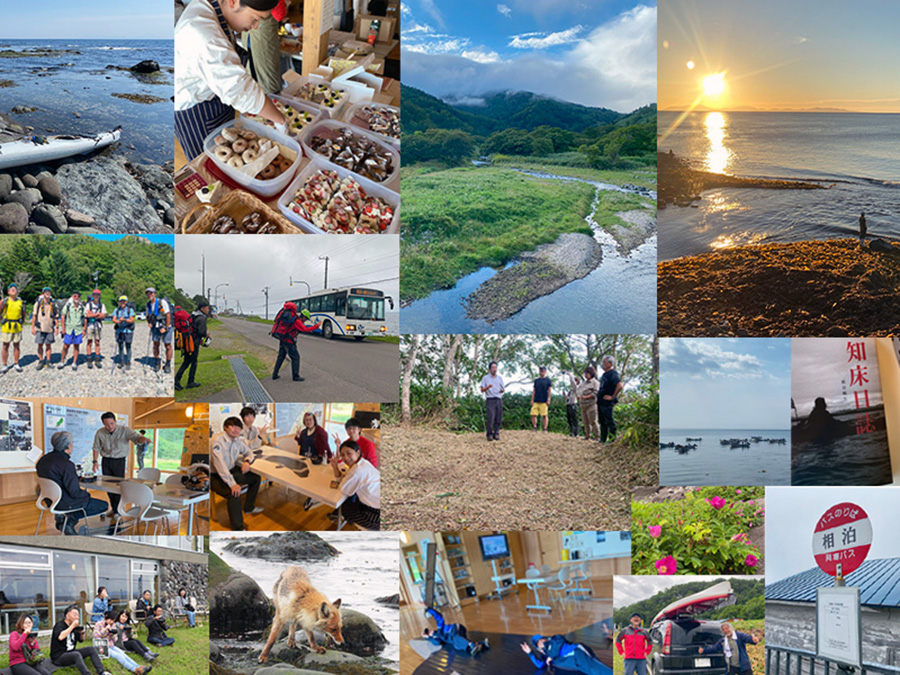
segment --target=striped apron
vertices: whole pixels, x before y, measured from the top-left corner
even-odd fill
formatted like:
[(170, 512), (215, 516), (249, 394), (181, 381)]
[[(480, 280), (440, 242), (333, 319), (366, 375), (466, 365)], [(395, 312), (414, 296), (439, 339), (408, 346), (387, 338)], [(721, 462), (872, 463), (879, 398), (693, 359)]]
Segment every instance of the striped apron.
[[(217, 96), (212, 99), (199, 103), (185, 110), (176, 110), (174, 119), (175, 131), (176, 136), (189, 161), (202, 153), (204, 140), (215, 128), (233, 119), (235, 115), (235, 109), (223, 103)], [(225, 34), (231, 41), (235, 50), (240, 56), (242, 63), (246, 66), (250, 55), (237, 44), (233, 32), (228, 25), (221, 10), (218, 0), (208, 0), (216, 13), (219, 22)]]

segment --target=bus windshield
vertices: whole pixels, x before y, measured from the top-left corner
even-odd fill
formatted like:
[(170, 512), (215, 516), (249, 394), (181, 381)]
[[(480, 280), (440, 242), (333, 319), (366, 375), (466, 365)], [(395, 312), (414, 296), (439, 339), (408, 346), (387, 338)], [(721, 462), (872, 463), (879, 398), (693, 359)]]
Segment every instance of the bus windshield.
[(384, 321), (384, 298), (365, 297), (351, 295), (348, 297), (347, 310), (347, 319)]

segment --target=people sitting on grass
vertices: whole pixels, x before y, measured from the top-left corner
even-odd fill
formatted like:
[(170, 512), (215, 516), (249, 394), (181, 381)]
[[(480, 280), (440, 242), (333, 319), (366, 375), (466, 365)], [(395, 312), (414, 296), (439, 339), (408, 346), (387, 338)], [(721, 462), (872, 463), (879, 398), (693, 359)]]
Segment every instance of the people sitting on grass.
[(138, 599), (136, 603), (136, 619), (142, 622), (151, 617), (153, 604), (151, 597), (151, 590), (145, 590)]
[[(210, 441), (213, 466), (215, 470), (211, 477), (211, 487), (218, 494), (226, 499), (231, 531), (245, 530), (243, 514), (256, 514), (263, 511), (262, 507), (256, 507), (255, 503), (261, 481), (260, 476), (250, 470), (253, 454), (241, 436), (243, 424), (239, 418), (232, 416), (223, 421), (224, 431), (217, 434)], [(241, 503), (241, 491), (244, 484), (248, 489), (242, 512)]]
[(196, 626), (196, 611), (186, 594), (186, 588), (181, 588), (175, 598), (175, 602), (176, 610), (187, 617), (189, 626), (192, 628)]
[(144, 675), (152, 670), (152, 665), (142, 666), (131, 659), (126, 653), (124, 647), (119, 645), (119, 630), (115, 627), (116, 619), (115, 610), (110, 610), (101, 619), (94, 624), (93, 633), (94, 640), (107, 640), (108, 654), (130, 672), (140, 675)]
[(466, 627), (462, 624), (455, 624), (446, 623), (440, 612), (433, 608), (425, 608), (425, 615), (435, 620), (437, 628), (433, 630), (426, 627), (423, 631), (423, 637), (437, 645), (444, 645), (459, 651), (465, 651), (474, 656), (486, 649), (491, 648), (487, 637), (483, 641), (473, 642), (468, 640)]
[(106, 613), (110, 609), (107, 589), (103, 586), (100, 586), (93, 601), (91, 616), (91, 621), (95, 624), (102, 619), (103, 619)]
[[(37, 639), (37, 631), (33, 631), (34, 625), (32, 617), (27, 614), (22, 614), (18, 619), (14, 629), (9, 636), (9, 662), (12, 675), (49, 675), (49, 670), (39, 661), (44, 659), (40, 654), (35, 657), (34, 652), (39, 650)], [(27, 658), (25, 651), (30, 652)]]
[(555, 635), (548, 637), (537, 634), (531, 637), (531, 645), (524, 641), (519, 645), (538, 669), (553, 667), (587, 675), (612, 675), (613, 669), (601, 662), (589, 647), (581, 643), (571, 643), (561, 635)]
[(153, 614), (144, 622), (149, 631), (148, 642), (160, 646), (170, 646), (175, 643), (175, 639), (166, 635), (166, 632), (169, 628), (163, 616), (163, 610), (161, 606), (157, 604), (153, 609)]
[[(332, 457), (331, 462), (336, 478), (341, 479), (340, 490), (348, 498), (339, 508), (340, 515), (346, 520), (368, 530), (380, 530), (380, 473), (362, 454), (359, 444), (351, 440), (347, 440), (340, 446), (339, 453), (340, 459), (336, 456)], [(339, 463), (341, 460), (348, 468), (347, 472), (342, 474)]]
[(77, 643), (85, 641), (84, 628), (80, 625), (79, 612), (77, 605), (69, 605), (64, 612), (64, 618), (53, 627), (50, 649), (50, 659), (53, 664), (60, 667), (74, 666), (81, 675), (91, 675), (85, 664), (85, 660), (89, 660), (98, 675), (112, 675), (104, 669), (102, 660), (96, 648), (92, 646), (77, 648)]
[(133, 627), (127, 610), (122, 610), (119, 614), (115, 624), (118, 631), (118, 639), (117, 643), (126, 650), (137, 654), (149, 661), (153, 661), (159, 654), (150, 650), (139, 640), (133, 637)]

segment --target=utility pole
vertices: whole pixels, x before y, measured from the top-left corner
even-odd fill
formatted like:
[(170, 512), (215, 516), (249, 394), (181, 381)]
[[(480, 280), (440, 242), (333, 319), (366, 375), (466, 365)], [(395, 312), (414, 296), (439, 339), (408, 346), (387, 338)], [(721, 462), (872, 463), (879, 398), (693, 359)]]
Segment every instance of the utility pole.
[(262, 291), (265, 295), (266, 300), (265, 301), (265, 317), (267, 321), (268, 319), (268, 301), (269, 291), (270, 289), (267, 285)]
[(324, 289), (327, 290), (328, 286), (327, 279), (328, 281), (328, 270), (329, 256), (319, 256), (318, 259), (325, 261), (324, 284)]
[[(205, 281), (205, 253), (201, 255), (201, 259), (202, 263), (201, 270), (201, 295), (204, 288), (206, 288)], [(207, 295), (207, 301), (209, 296), (209, 292)]]

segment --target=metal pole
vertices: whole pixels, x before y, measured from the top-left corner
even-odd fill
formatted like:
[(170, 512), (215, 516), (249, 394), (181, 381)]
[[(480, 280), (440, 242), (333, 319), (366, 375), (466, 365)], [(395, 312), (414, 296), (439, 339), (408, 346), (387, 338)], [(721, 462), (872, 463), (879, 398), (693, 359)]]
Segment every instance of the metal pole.
[(327, 284), (328, 276), (328, 270), (329, 256), (319, 256), (319, 260), (325, 260), (324, 283), (324, 289), (328, 289), (328, 282)]
[[(205, 254), (201, 254), (201, 260), (202, 264), (201, 269), (201, 295), (204, 288), (206, 288), (205, 283)], [(208, 294), (207, 297), (208, 300)]]
[(262, 291), (265, 295), (266, 300), (265, 301), (265, 317), (267, 321), (268, 319), (268, 305), (269, 287), (267, 286)]

